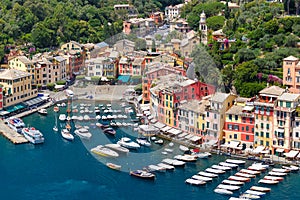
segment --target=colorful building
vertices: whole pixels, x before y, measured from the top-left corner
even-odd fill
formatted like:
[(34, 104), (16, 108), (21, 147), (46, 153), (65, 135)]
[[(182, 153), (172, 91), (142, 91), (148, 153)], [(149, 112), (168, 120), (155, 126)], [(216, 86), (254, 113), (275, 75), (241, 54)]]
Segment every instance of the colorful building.
[(293, 56), (289, 56), (289, 57), (283, 59), (283, 85), (285, 85), (290, 88), (289, 89), (289, 90), (294, 93), (299, 93), (300, 91), (300, 64), (299, 59)]
[(273, 131), (274, 119), (274, 106), (277, 99), (277, 98), (283, 94), (285, 90), (277, 86), (272, 86), (270, 87), (264, 88), (264, 89), (260, 91), (257, 99), (255, 99), (254, 103), (255, 111), (254, 109), (255, 126), (254, 130), (255, 134), (254, 139), (254, 147), (260, 146), (264, 146), (267, 149), (272, 150), (273, 139), (272, 137), (274, 130)]
[(4, 109), (3, 108), (3, 87), (0, 83), (0, 110)]
[(281, 96), (279, 96), (275, 104), (274, 111), (274, 122), (273, 143), (273, 150), (275, 150), (275, 152), (279, 152), (283, 150), (287, 152), (292, 148), (293, 134), (293, 124), (295, 120), (296, 114), (296, 109), (300, 102), (300, 94), (283, 93)]

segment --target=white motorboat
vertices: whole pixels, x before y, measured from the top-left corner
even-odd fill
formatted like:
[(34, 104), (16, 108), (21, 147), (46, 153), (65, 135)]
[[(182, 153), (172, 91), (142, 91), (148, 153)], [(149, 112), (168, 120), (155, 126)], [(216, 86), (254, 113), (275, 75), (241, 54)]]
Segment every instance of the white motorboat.
[(222, 182), (223, 184), (234, 185), (241, 185), (239, 186), (246, 184), (243, 182), (239, 181), (227, 180), (223, 180)]
[(224, 189), (231, 191), (239, 190), (240, 188), (240, 186), (232, 185), (219, 184), (217, 187), (217, 188)]
[(24, 128), (22, 129), (22, 133), (28, 141), (34, 144), (37, 144), (44, 143), (44, 138), (42, 133), (38, 130), (33, 127), (28, 127), (30, 128)]
[(239, 165), (245, 164), (246, 162), (247, 161), (240, 160), (230, 159), (226, 159), (227, 164), (228, 163), (231, 163)]
[(13, 117), (12, 118), (8, 118), (6, 121), (8, 126), (12, 129), (19, 133), (21, 133), (23, 128), (25, 127), (25, 124), (21, 118)]
[(258, 181), (258, 183), (271, 184), (271, 185), (276, 184), (280, 183), (279, 182), (279, 181), (274, 180), (270, 180), (262, 179)]
[(220, 162), (219, 165), (222, 166), (233, 168), (237, 168), (239, 166), (236, 164), (224, 162)]
[(281, 177), (273, 176), (267, 176), (269, 175), (265, 176), (264, 175), (264, 179), (271, 180), (281, 181), (285, 178)]
[(197, 160), (198, 159), (194, 157), (196, 156), (188, 155), (177, 155), (173, 157), (178, 160), (180, 160), (186, 162), (196, 162)]
[(121, 146), (122, 145), (116, 144), (105, 144), (104, 146), (116, 151), (123, 153), (128, 153), (129, 151), (130, 150), (126, 148)]
[(299, 169), (299, 167), (292, 165), (288, 166), (282, 166), (283, 169), (287, 169), (291, 171), (298, 171)]
[(77, 120), (82, 121), (83, 120), (83, 116), (79, 116), (78, 115)]
[(159, 166), (155, 165), (151, 164), (153, 165), (149, 165), (148, 168), (152, 171), (165, 172), (166, 170), (166, 168)]
[(246, 190), (245, 193), (252, 194), (252, 195), (263, 196), (267, 194), (265, 192), (261, 192), (252, 190)]
[(225, 189), (217, 188), (213, 190), (215, 191), (213, 192), (225, 195), (232, 195), (233, 193), (234, 192)]
[(133, 142), (130, 138), (126, 137), (123, 137), (116, 143), (126, 148), (131, 149), (136, 149), (140, 148), (140, 145), (137, 143)]
[(76, 130), (73, 132), (81, 138), (85, 139), (89, 139), (93, 136), (92, 135), (89, 131), (90, 130), (83, 128), (81, 128)]
[(170, 165), (163, 163), (158, 163), (157, 166), (162, 167), (168, 170), (173, 170), (176, 168), (172, 165)]
[(59, 117), (60, 122), (61, 121), (65, 121), (67, 116), (65, 115), (67, 114), (60, 114)]
[(212, 155), (208, 152), (202, 152), (194, 153), (196, 152), (192, 153), (192, 155), (197, 156), (197, 157), (202, 159), (207, 158)]
[(225, 171), (231, 170), (231, 168), (229, 167), (217, 165), (212, 165), (211, 168)]
[(119, 155), (118, 153), (110, 149), (103, 146), (103, 145), (99, 145), (91, 149), (91, 152), (95, 153), (95, 154), (107, 157), (118, 157)]
[(167, 155), (169, 153), (164, 151), (163, 151), (161, 152), (163, 155)]
[(165, 142), (161, 139), (157, 140), (155, 140), (154, 143), (157, 144), (163, 144)]
[(185, 164), (185, 162), (177, 160), (166, 158), (167, 159), (163, 159), (162, 162), (167, 164), (172, 165), (176, 167), (184, 166)]
[(97, 120), (101, 119), (101, 117), (102, 116), (98, 115), (95, 117)]
[(252, 165), (247, 168), (250, 170), (261, 171), (259, 172), (264, 171), (266, 170), (266, 168), (258, 166), (252, 166)]
[(192, 178), (197, 180), (201, 180), (207, 182), (209, 182), (213, 180), (213, 179), (208, 177), (197, 175), (193, 175)]
[(181, 151), (185, 152), (189, 151), (189, 148), (183, 145), (180, 145), (179, 148)]
[(84, 115), (83, 118), (83, 120), (87, 120), (85, 121), (90, 120), (90, 117), (88, 115)]
[(200, 171), (198, 174), (202, 176), (209, 177), (210, 178), (214, 178), (218, 177), (218, 175), (213, 173), (211, 173)]
[(240, 198), (249, 199), (260, 199), (260, 196), (255, 195), (246, 193), (245, 193), (241, 195), (240, 194)]
[(229, 200), (251, 200), (247, 198), (240, 198), (234, 197), (230, 197)]
[(269, 175), (274, 176), (286, 176), (287, 174), (288, 173), (276, 172), (272, 172), (272, 171), (268, 173)]
[(116, 170), (120, 170), (122, 166), (120, 165), (119, 165), (112, 163), (106, 163), (106, 166), (112, 169)]
[(149, 146), (147, 147), (151, 146), (151, 144), (148, 140), (148, 139), (144, 137), (141, 137), (136, 139), (137, 143), (143, 146)]
[(244, 173), (240, 172), (238, 172), (234, 175), (236, 176), (250, 178), (255, 178), (255, 175), (251, 174)]
[(43, 109), (38, 110), (38, 113), (42, 115), (47, 115), (48, 114), (47, 110), (42, 108)]
[(102, 120), (106, 120), (107, 118), (107, 116), (103, 115), (102, 118)]
[(269, 167), (269, 165), (261, 163), (253, 163), (252, 166), (262, 167), (263, 168), (268, 169)]
[(173, 151), (173, 149), (165, 148), (165, 151), (169, 153), (172, 153)]
[(249, 189), (262, 192), (270, 192), (271, 190), (271, 188), (257, 186), (253, 186)]
[(231, 180), (237, 181), (248, 182), (252, 179), (249, 178), (236, 176), (229, 176), (228, 179)]
[(262, 172), (259, 171), (245, 169), (241, 169), (240, 172), (249, 174), (258, 175)]
[(193, 185), (204, 185), (207, 183), (205, 181), (192, 179), (190, 178), (189, 178), (184, 181), (187, 183)]
[(224, 174), (226, 171), (216, 169), (210, 168), (205, 169), (206, 172), (217, 174)]
[(281, 168), (274, 168), (273, 167), (272, 172), (287, 173), (291, 171), (290, 170)]
[(70, 133), (68, 129), (62, 129), (61, 132), (62, 137), (67, 140), (71, 141), (74, 140), (74, 136)]

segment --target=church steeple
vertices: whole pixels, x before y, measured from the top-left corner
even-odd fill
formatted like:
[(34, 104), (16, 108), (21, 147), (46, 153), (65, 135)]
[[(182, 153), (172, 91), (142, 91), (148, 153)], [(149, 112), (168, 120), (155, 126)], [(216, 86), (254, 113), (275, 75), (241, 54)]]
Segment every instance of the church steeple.
[(201, 32), (201, 41), (203, 44), (207, 44), (207, 30), (206, 19), (206, 15), (203, 10), (200, 16), (199, 27), (199, 32)]

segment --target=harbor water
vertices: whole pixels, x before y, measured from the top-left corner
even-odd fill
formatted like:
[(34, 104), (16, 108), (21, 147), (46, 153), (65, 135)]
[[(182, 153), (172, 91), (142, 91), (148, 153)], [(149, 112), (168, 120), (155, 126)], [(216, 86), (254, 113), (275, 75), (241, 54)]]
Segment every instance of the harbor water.
[[(89, 140), (83, 140), (76, 136), (74, 142), (67, 141), (62, 138), (60, 132), (54, 132), (52, 129), (55, 123), (53, 108), (49, 108), (47, 117), (36, 113), (22, 119), (29, 126), (33, 126), (41, 131), (45, 138), (45, 143), (41, 145), (26, 144), (14, 145), (4, 138), (0, 139), (1, 154), (0, 163), (0, 193), (1, 199), (20, 199), (24, 200), (41, 199), (105, 199), (114, 200), (141, 199), (145, 200), (160, 199), (166, 200), (171, 199), (208, 199), (223, 200), (231, 197), (213, 193), (216, 186), (229, 176), (235, 174), (238, 170), (233, 170), (222, 175), (203, 186), (193, 186), (185, 184), (185, 180), (198, 172), (227, 159), (229, 157), (214, 155), (207, 159), (200, 159), (194, 163), (189, 163), (183, 168), (177, 168), (173, 171), (168, 171), (164, 173), (156, 173), (156, 180), (143, 180), (129, 175), (129, 170), (141, 169), (150, 164), (156, 164), (165, 158), (172, 158), (176, 155), (181, 153), (177, 145), (170, 146), (168, 140), (162, 145), (154, 144), (150, 147), (145, 147), (113, 159), (98, 156), (91, 153), (90, 149), (100, 144), (115, 143), (124, 136), (134, 139), (138, 137), (138, 133), (134, 131), (132, 127), (124, 127), (116, 129), (117, 133), (115, 137), (104, 134), (102, 130), (94, 125), (97, 121), (80, 122), (82, 126), (89, 126), (93, 137)], [(300, 186), (300, 172), (288, 174), (278, 185), (271, 186), (258, 184), (259, 180), (265, 176), (267, 171), (253, 179), (232, 195), (236, 197), (254, 185), (269, 187), (273, 190), (262, 199), (300, 199), (300, 194), (298, 190)], [(112, 170), (105, 165), (108, 161), (123, 166), (120, 171)], [(173, 153), (161, 154), (166, 148), (173, 149)], [(246, 165), (240, 168), (245, 168), (253, 162), (248, 160)], [(123, 121), (130, 122), (133, 117), (128, 114), (129, 118)], [(59, 130), (64, 127), (59, 121)], [(65, 109), (62, 109), (57, 115), (64, 113)], [(119, 104), (117, 109), (122, 109)]]

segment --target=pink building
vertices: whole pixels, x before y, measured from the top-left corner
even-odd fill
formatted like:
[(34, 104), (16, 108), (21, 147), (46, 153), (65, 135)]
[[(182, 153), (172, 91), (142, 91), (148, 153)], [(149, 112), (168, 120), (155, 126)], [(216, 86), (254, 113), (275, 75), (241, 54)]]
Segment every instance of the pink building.
[(283, 84), (289, 87), (290, 88), (289, 90), (294, 93), (299, 93), (300, 91), (300, 64), (299, 59), (293, 56), (289, 56), (289, 57), (283, 59)]

